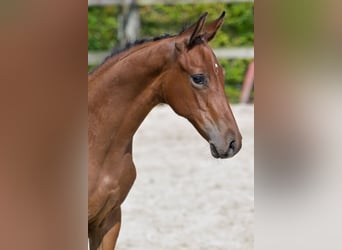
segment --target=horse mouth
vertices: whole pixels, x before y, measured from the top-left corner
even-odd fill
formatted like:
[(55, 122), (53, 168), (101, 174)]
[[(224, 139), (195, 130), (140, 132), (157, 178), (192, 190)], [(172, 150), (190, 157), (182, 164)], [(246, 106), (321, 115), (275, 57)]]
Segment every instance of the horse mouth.
[(214, 144), (210, 143), (210, 148), (212, 156), (217, 159), (225, 159), (229, 157), (229, 155), (228, 150), (226, 153), (222, 154), (220, 154)]

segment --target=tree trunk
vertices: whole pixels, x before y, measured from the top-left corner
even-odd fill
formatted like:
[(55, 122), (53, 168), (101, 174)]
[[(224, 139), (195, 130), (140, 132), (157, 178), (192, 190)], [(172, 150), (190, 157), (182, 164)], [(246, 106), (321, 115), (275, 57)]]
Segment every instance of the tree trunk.
[(119, 42), (121, 47), (125, 46), (125, 44), (129, 42), (133, 42), (138, 39), (140, 31), (140, 16), (136, 2), (136, 0), (124, 0), (123, 3), (122, 8), (122, 12), (119, 16), (119, 25), (118, 34)]

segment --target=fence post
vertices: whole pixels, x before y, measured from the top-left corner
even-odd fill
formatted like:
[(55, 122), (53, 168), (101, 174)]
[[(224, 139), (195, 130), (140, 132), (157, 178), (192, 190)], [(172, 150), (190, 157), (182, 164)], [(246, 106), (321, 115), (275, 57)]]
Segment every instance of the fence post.
[(253, 85), (254, 79), (254, 61), (252, 61), (249, 65), (244, 80), (242, 87), (240, 98), (240, 103), (246, 103), (249, 101)]
[(122, 9), (121, 13), (119, 16), (119, 20), (118, 37), (121, 48), (123, 45), (124, 47), (127, 42), (132, 42), (136, 40), (139, 36), (140, 30), (140, 16), (136, 0), (124, 0), (121, 7)]

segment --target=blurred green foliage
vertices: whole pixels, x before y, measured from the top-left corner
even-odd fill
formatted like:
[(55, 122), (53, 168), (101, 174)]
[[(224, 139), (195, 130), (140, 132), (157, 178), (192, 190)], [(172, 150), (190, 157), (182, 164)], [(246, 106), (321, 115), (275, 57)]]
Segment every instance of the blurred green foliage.
[[(211, 42), (211, 46), (216, 48), (225, 47), (253, 46), (254, 42), (254, 18), (253, 13), (254, 3), (236, 3), (232, 4), (218, 3), (213, 4), (199, 4), (191, 5), (187, 4), (175, 5), (162, 5), (140, 6), (139, 11), (141, 18), (141, 38), (147, 38), (156, 36), (167, 33), (170, 34), (177, 34), (186, 26), (197, 20), (200, 15), (206, 11), (209, 13), (208, 20), (212, 20), (218, 17), (224, 9), (226, 12), (225, 22), (213, 41)], [(121, 10), (119, 6), (109, 6), (105, 7), (88, 7), (88, 51), (100, 51), (109, 50), (118, 45), (117, 32), (118, 34), (118, 16)], [(232, 102), (238, 102), (240, 93), (241, 85), (250, 60), (237, 60), (219, 59), (226, 72), (225, 81), (228, 98)], [(96, 65), (92, 65), (87, 68), (90, 70)]]
[[(254, 42), (254, 32), (253, 3), (237, 3), (233, 4), (215, 3), (217, 4), (175, 5), (163, 5), (143, 6), (139, 7), (141, 19), (142, 28), (140, 36), (145, 38), (152, 37), (166, 33), (172, 34), (176, 34), (180, 32), (184, 26), (196, 21), (200, 15), (206, 11), (209, 12), (208, 20), (212, 20), (218, 17), (224, 9), (226, 13), (225, 21), (220, 31), (212, 42), (212, 47), (252, 46)], [(120, 10), (120, 6), (105, 7), (88, 7), (88, 50), (94, 51), (110, 49), (118, 44), (117, 36), (118, 28), (118, 17)]]

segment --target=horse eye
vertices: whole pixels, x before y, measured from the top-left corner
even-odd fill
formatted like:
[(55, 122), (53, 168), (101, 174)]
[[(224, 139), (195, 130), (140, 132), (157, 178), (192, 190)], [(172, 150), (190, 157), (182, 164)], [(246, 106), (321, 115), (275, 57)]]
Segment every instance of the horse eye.
[(203, 86), (207, 84), (207, 80), (205, 75), (201, 74), (194, 74), (196, 75), (191, 75), (192, 80), (194, 84), (198, 85)]

